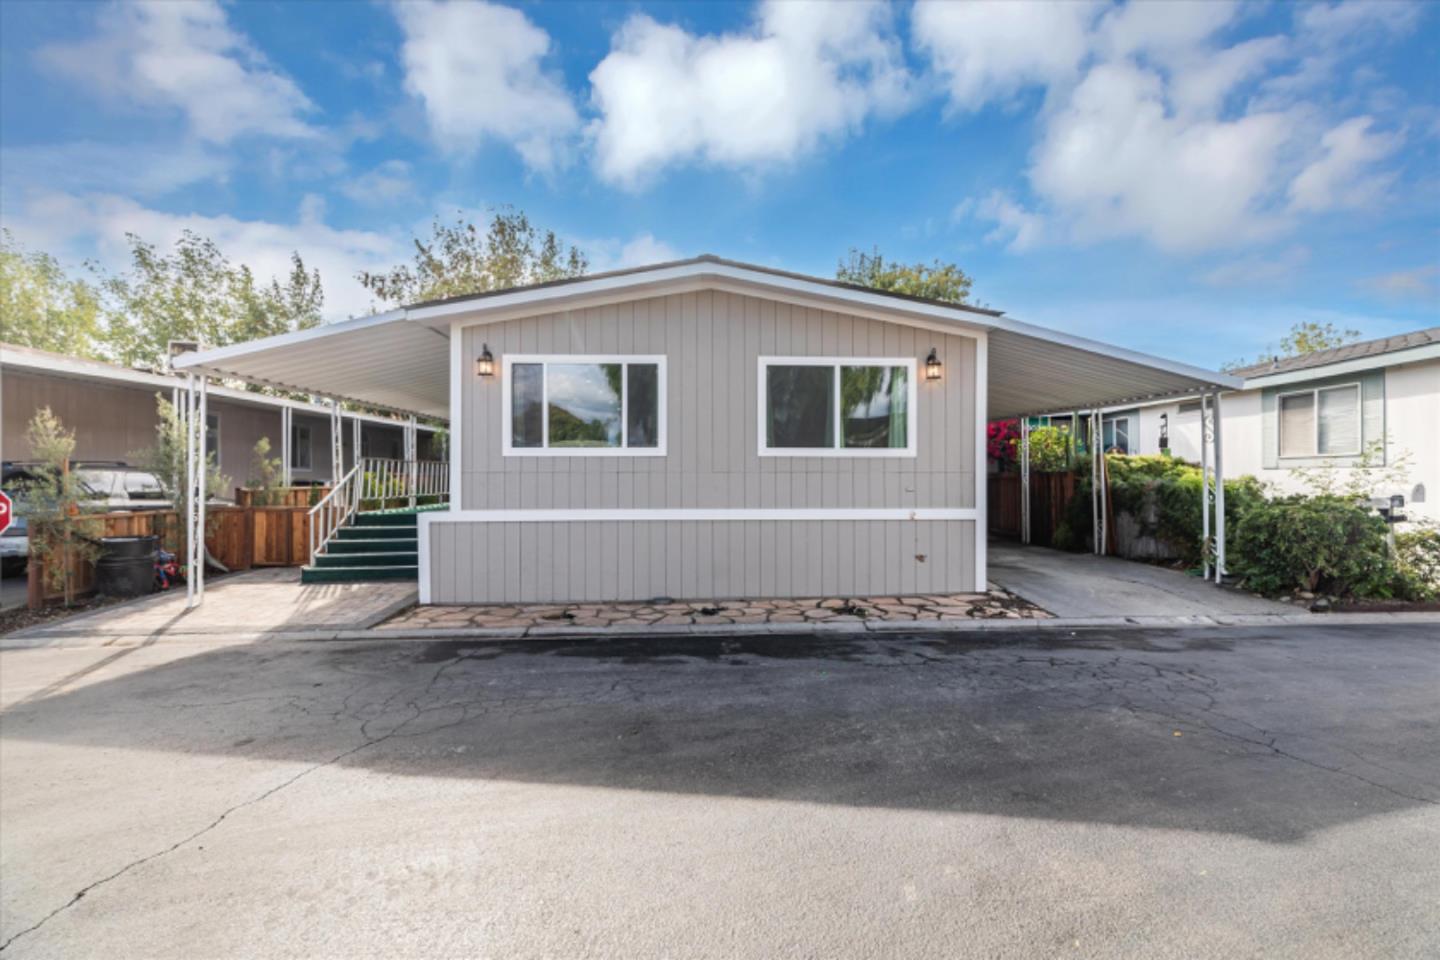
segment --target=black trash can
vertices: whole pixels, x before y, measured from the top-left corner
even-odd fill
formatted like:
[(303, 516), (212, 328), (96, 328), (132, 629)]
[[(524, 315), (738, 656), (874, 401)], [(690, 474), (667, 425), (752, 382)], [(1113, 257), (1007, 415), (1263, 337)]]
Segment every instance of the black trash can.
[(113, 537), (100, 539), (100, 554), (96, 564), (96, 589), (99, 594), (114, 597), (136, 597), (154, 591), (154, 566), (159, 537), (153, 536), (136, 537)]

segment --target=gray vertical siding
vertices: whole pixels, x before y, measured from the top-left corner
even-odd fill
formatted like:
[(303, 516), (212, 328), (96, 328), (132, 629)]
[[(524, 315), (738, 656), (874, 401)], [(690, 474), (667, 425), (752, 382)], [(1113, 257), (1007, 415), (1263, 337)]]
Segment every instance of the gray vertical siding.
[[(976, 345), (972, 338), (720, 291), (701, 291), (540, 315), (464, 329), (461, 357), (474, 357), (486, 343), (500, 362), (506, 354), (664, 354), (667, 358), (666, 456), (660, 457), (504, 457), (502, 450), (503, 377), (462, 376), (460, 510), (962, 508), (974, 508)], [(431, 602), (633, 599), (655, 597), (793, 596), (819, 593), (882, 594), (970, 590), (974, 585), (974, 523), (968, 520), (884, 521), (636, 521), (549, 523), (436, 523), (430, 526)], [(916, 458), (766, 457), (758, 456), (758, 358), (764, 356), (913, 357), (919, 362)], [(923, 380), (923, 360), (933, 346), (944, 364), (944, 376), (937, 384)]]
[[(462, 356), (473, 357), (487, 343), (499, 362), (505, 354), (663, 354), (667, 356), (667, 455), (663, 457), (503, 457), (501, 433), (503, 378), (463, 378), (462, 509), (572, 508), (825, 507), (974, 507), (974, 339), (722, 292), (703, 292), (640, 300), (465, 329)], [(924, 383), (922, 362), (918, 395), (918, 457), (912, 458), (760, 457), (757, 452), (757, 361), (762, 355), (924, 357), (933, 345), (945, 365), (941, 382)]]
[(733, 521), (433, 522), (427, 524), (431, 603), (564, 602), (582, 600), (641, 600), (665, 596), (684, 599), (905, 595), (967, 592), (973, 588), (975, 523), (965, 520), (828, 521)]

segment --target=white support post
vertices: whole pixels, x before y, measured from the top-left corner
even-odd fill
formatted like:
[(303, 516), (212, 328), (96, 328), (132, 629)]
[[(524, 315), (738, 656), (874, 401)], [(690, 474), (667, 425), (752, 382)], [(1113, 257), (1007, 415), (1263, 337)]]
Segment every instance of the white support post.
[(291, 485), (292, 477), (292, 451), (291, 447), (292, 433), (292, 409), (287, 405), (282, 407), (281, 414), (281, 426), (282, 440), (281, 444), (282, 468), (282, 485), (287, 488)]
[(988, 335), (981, 333), (976, 338), (974, 394), (975, 409), (974, 458), (974, 469), (976, 521), (974, 525), (975, 573), (975, 593), (988, 592), (988, 511), (987, 507), (988, 485), (987, 455), (988, 447)]
[(196, 510), (195, 563), (193, 569), (195, 584), (195, 595), (197, 604), (203, 601), (205, 587), (206, 535), (206, 516), (208, 493), (208, 422), (207, 418), (208, 404), (208, 377), (202, 374), (199, 378), (199, 409), (196, 421), (197, 474), (196, 493)]
[(1092, 480), (1092, 522), (1093, 552), (1098, 555), (1103, 555), (1105, 551), (1104, 540), (1105, 536), (1103, 512), (1104, 497), (1101, 488), (1102, 481), (1103, 455), (1099, 412), (1092, 409), (1089, 416), (1089, 448), (1091, 460)]
[(345, 474), (343, 448), (344, 444), (343, 431), (343, 420), (338, 400), (331, 399), (330, 439), (331, 453), (331, 483), (332, 489)]
[[(458, 326), (452, 325), (449, 334), (450, 339), (448, 428), (447, 439), (447, 458), (449, 462), (449, 510), (460, 511), (462, 485), (464, 412), (463, 389), (470, 367), (464, 362), (463, 349), (464, 333)], [(476, 376), (474, 385), (477, 390), (483, 388), (485, 379)], [(497, 384), (499, 388), (505, 389), (505, 384)]]
[(195, 438), (194, 423), (195, 379), (194, 374), (187, 374), (181, 422), (185, 440), (185, 491), (182, 504), (185, 521), (185, 544), (186, 606), (188, 610), (197, 604), (196, 589), (196, 580), (193, 567), (195, 466)]
[(1031, 494), (1030, 429), (1028, 416), (1021, 421), (1021, 485), (1022, 489), (1021, 510), (1021, 541), (1027, 545), (1031, 543), (1031, 511), (1032, 507)]
[(1213, 436), (1210, 419), (1209, 394), (1202, 394), (1200, 399), (1201, 405), (1201, 425), (1202, 429), (1201, 444), (1202, 494), (1201, 502), (1202, 514), (1202, 541), (1203, 575), (1206, 580), (1211, 576), (1210, 554), (1210, 464), (1209, 460), (1210, 446)]
[(405, 432), (406, 440), (407, 486), (409, 495), (408, 499), (409, 509), (414, 510), (417, 504), (416, 495), (418, 460), (418, 426), (416, 417), (412, 415), (407, 419)]
[(356, 415), (352, 420), (352, 466), (358, 466), (362, 458), (362, 420)]
[(1216, 537), (1215, 560), (1215, 582), (1222, 585), (1225, 572), (1226, 534), (1222, 419), (1221, 396), (1218, 390), (1214, 393), (1213, 404), (1214, 466), (1215, 482), (1215, 517)]

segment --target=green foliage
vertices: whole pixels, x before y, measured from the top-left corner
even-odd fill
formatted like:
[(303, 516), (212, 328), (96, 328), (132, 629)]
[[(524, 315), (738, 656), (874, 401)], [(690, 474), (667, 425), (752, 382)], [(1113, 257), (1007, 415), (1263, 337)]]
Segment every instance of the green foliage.
[[(1073, 463), (1072, 439), (1068, 429), (1054, 426), (1042, 426), (1031, 429), (1029, 436), (1029, 457), (1032, 470), (1040, 472), (1061, 472), (1070, 469)], [(1019, 456), (1021, 440), (1017, 437), (1011, 441)]]
[(1440, 599), (1440, 527), (1432, 522), (1423, 522), (1395, 535), (1396, 594), (1407, 599), (1423, 601)]
[(33, 459), (39, 464), (35, 479), (26, 483), (21, 491), (20, 504), (28, 525), (30, 556), (43, 565), (47, 588), (63, 590), (65, 606), (72, 605), (74, 598), (73, 570), (81, 563), (93, 561), (100, 551), (95, 539), (100, 533), (98, 521), (84, 505), (85, 488), (76, 475), (68, 470), (75, 447), (74, 431), (67, 430), (47, 406), (37, 412), (28, 427), (26, 435)]
[[(186, 472), (186, 457), (187, 447), (184, 427), (178, 412), (172, 403), (161, 394), (156, 394), (157, 422), (155, 429), (156, 438), (153, 446), (130, 454), (130, 458), (142, 469), (154, 475), (165, 497), (179, 509), (184, 496)], [(231, 479), (219, 473), (215, 455), (207, 453), (204, 464), (206, 497), (220, 496), (228, 487)]]
[(0, 232), (0, 318), (4, 318), (0, 341), (80, 357), (97, 358), (102, 357), (102, 329), (99, 291), (87, 281), (70, 278), (57, 260), (44, 252), (26, 252), (7, 231)]
[(134, 365), (162, 366), (170, 340), (195, 340), (213, 347), (310, 327), (320, 322), (324, 297), (318, 271), (307, 271), (299, 253), (292, 254), (291, 271), (284, 285), (273, 279), (268, 287), (257, 283), (249, 267), (232, 265), (213, 241), (186, 230), (168, 255), (135, 235), (127, 235), (131, 248), (131, 266), (126, 274), (103, 280), (109, 351), (122, 362)]
[(1222, 369), (1231, 370), (1268, 360), (1272, 356), (1283, 358), (1301, 356), (1311, 353), (1335, 348), (1357, 341), (1361, 335), (1359, 330), (1337, 328), (1332, 322), (1321, 323), (1310, 321), (1302, 321), (1294, 324), (1287, 335), (1281, 339), (1278, 352), (1271, 350), (1264, 356), (1254, 361), (1239, 360), (1223, 365)]
[(930, 264), (918, 263), (910, 265), (887, 262), (876, 248), (868, 253), (851, 248), (847, 260), (840, 261), (837, 267), (836, 279), (861, 286), (933, 300), (964, 304), (968, 303), (972, 280), (957, 265), (944, 263), (937, 259)]
[(462, 217), (449, 225), (433, 220), (429, 240), (414, 239), (415, 252), (412, 264), (398, 266), (383, 274), (361, 273), (357, 279), (381, 301), (396, 304), (409, 304), (585, 275), (589, 261), (578, 248), (562, 243), (553, 231), (541, 231), (532, 225), (524, 213), (505, 208), (494, 214), (484, 232)]
[(257, 506), (272, 506), (280, 504), (284, 500), (283, 465), (281, 458), (270, 458), (271, 444), (267, 436), (258, 440), (253, 449), (251, 471), (247, 487), (253, 491), (252, 503)]
[(1366, 506), (1341, 497), (1294, 495), (1251, 504), (1235, 534), (1229, 563), (1230, 571), (1244, 577), (1247, 588), (1265, 594), (1278, 594), (1298, 589), (1342, 596), (1383, 596), (1389, 594), (1393, 575), (1388, 549), (1386, 523)]
[[(1196, 566), (1204, 559), (1202, 500), (1202, 479), (1199, 466), (1161, 455), (1133, 456), (1110, 454), (1106, 458), (1110, 481), (1111, 506), (1115, 514), (1126, 513), (1136, 520), (1143, 535), (1155, 535), (1178, 553), (1181, 561)], [(1228, 534), (1233, 534), (1243, 522), (1244, 515), (1251, 506), (1264, 500), (1263, 487), (1254, 477), (1247, 476), (1225, 481), (1225, 512)], [(1084, 518), (1089, 521), (1088, 477), (1085, 485)]]

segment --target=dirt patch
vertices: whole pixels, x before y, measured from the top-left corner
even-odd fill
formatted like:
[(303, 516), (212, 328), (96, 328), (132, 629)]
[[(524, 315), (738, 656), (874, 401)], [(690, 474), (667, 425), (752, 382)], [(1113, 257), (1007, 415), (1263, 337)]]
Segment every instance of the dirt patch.
[(1358, 600), (1349, 602), (1344, 602), (1334, 605), (1331, 612), (1340, 614), (1349, 613), (1397, 613), (1420, 612), (1440, 612), (1440, 601), (1415, 602), (1400, 600)]
[(97, 610), (123, 602), (127, 599), (104, 596), (93, 596), (82, 600), (69, 607), (58, 604), (51, 605), (32, 611), (26, 606), (15, 607), (0, 612), (0, 636), (37, 625), (63, 620), (70, 617)]

